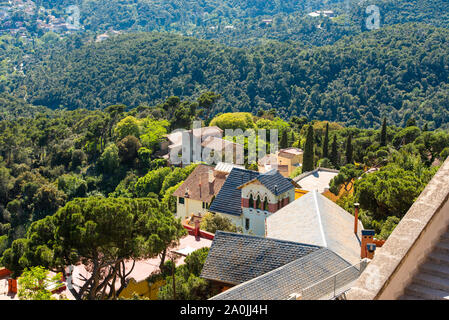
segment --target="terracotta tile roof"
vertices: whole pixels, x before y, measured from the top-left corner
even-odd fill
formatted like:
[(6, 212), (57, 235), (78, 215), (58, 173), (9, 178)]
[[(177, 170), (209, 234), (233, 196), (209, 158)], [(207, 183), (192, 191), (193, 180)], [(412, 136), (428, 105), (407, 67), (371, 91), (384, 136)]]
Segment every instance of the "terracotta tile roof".
[(303, 154), (303, 150), (298, 148), (290, 147), (292, 148), (288, 148), (279, 150), (279, 151), (278, 155), (285, 158), (292, 158), (298, 155)]
[(213, 127), (207, 127), (199, 128), (191, 130), (182, 130), (171, 133), (166, 135), (167, 139), (171, 142), (172, 146), (178, 146), (182, 144), (182, 134), (183, 132), (187, 132), (192, 135), (192, 131), (194, 136), (198, 137), (201, 135), (203, 141), (208, 137), (213, 136), (217, 137), (221, 137), (223, 133), (223, 130), (216, 126), (211, 126)]
[[(226, 180), (226, 175), (220, 174), (214, 171), (214, 167), (201, 164), (200, 163), (188, 177), (184, 182), (173, 194), (173, 196), (185, 198), (187, 189), (189, 194), (188, 198), (209, 203), (215, 195), (217, 195)], [(214, 179), (212, 185), (209, 184), (209, 172), (211, 169), (214, 174)], [(200, 186), (200, 181), (201, 183), (201, 189)]]
[(215, 150), (226, 151), (226, 148), (229, 148), (230, 150), (234, 150), (234, 148), (239, 148), (241, 152), (242, 150), (243, 152), (243, 145), (231, 142), (214, 136), (209, 136), (203, 141), (202, 146), (202, 147), (212, 149), (210, 150)]

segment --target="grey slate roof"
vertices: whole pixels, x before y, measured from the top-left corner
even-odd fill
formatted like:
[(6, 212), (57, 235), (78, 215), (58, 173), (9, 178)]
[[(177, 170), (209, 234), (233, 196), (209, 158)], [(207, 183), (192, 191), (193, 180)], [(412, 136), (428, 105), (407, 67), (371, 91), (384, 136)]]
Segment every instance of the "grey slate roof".
[(284, 207), (268, 217), (266, 221), (266, 231), (268, 237), (303, 243), (311, 244), (329, 248), (351, 263), (355, 264), (360, 261), (360, 247), (361, 231), (364, 227), (359, 220), (358, 233), (357, 237), (354, 233), (354, 216), (333, 202), (316, 191), (312, 191), (303, 196)]
[(294, 186), (290, 180), (282, 176), (278, 171), (274, 169), (261, 175), (259, 172), (238, 168), (233, 168), (221, 189), (212, 203), (209, 210), (215, 212), (236, 215), (241, 215), (242, 211), (241, 206), (241, 190), (238, 188), (250, 181), (257, 179), (271, 192), (276, 195), (281, 194), (289, 190), (294, 188)]
[(277, 196), (285, 192), (294, 188), (293, 184), (286, 178), (281, 175), (277, 169), (273, 169), (269, 171), (260, 175), (257, 179), (272, 193)]
[(241, 206), (241, 190), (237, 187), (259, 176), (259, 172), (248, 170), (234, 167), (231, 171), (222, 187), (214, 200), (211, 205), (209, 209), (210, 211), (215, 212), (228, 214), (235, 215), (241, 215), (242, 211)]
[[(300, 293), (304, 289), (330, 277), (343, 270), (345, 270), (338, 279), (337, 288), (340, 288), (351, 283), (358, 277), (359, 271), (356, 267), (352, 267), (348, 262), (327, 248), (321, 248), (287, 264), (253, 279), (236, 286), (211, 298), (211, 300), (287, 300), (292, 293)], [(334, 282), (332, 278), (328, 281), (324, 281), (305, 292), (305, 299), (318, 299), (333, 292), (333, 286)]]
[(217, 231), (201, 274), (202, 278), (218, 281), (225, 283), (236, 285), (252, 279), (282, 266), (319, 249), (321, 247), (287, 241), (227, 232)]

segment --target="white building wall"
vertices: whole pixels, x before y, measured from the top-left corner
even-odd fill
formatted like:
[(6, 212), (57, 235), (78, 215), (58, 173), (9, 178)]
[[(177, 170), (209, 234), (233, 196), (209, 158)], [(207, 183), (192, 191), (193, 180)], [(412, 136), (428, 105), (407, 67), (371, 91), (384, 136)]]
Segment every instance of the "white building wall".
[(242, 197), (248, 199), (249, 199), (252, 193), (254, 201), (256, 201), (258, 195), (259, 196), (260, 196), (262, 202), (265, 197), (269, 198), (268, 199), (268, 203), (272, 204), (277, 202), (277, 198), (264, 186), (260, 184), (253, 183), (249, 185), (242, 188), (241, 193), (242, 191)]
[[(259, 236), (265, 236), (265, 222), (266, 218), (275, 213), (258, 209), (250, 208), (242, 208), (242, 217), (241, 221), (243, 232), (246, 234), (251, 234)], [(276, 196), (272, 193), (265, 187), (262, 185), (255, 184), (251, 184), (246, 187), (242, 188), (242, 196), (248, 199), (252, 193), (254, 201), (256, 201), (259, 195), (261, 199), (261, 203), (267, 196), (268, 200), (268, 203), (275, 204), (281, 200), (287, 197), (289, 198), (289, 204), (295, 200), (295, 195), (294, 188), (278, 196)], [(246, 219), (249, 219), (249, 228), (250, 229), (246, 230)]]
[[(242, 208), (242, 213), (240, 216), (225, 214), (221, 214), (230, 219), (236, 226), (241, 228), (244, 234), (250, 234), (260, 236), (265, 236), (265, 219), (272, 214), (271, 212), (252, 208)], [(253, 183), (241, 189), (243, 199), (244, 198), (248, 199), (252, 193), (255, 202), (260, 195), (261, 203), (267, 196), (269, 204), (276, 204), (278, 201), (287, 197), (289, 198), (289, 204), (295, 200), (295, 192), (293, 188), (277, 197), (261, 184)], [(249, 230), (246, 229), (246, 219), (249, 219)]]
[[(260, 236), (265, 236), (265, 219), (271, 214), (270, 212), (252, 208), (243, 208), (243, 214), (242, 225), (243, 233), (255, 235)], [(246, 219), (249, 219), (249, 230), (246, 230)]]

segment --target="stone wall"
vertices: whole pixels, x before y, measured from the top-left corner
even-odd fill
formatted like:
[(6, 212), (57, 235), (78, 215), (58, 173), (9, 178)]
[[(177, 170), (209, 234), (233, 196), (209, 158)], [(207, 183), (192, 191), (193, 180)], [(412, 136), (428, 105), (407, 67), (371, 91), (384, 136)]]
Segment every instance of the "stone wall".
[(449, 159), (447, 159), (395, 229), (383, 246), (375, 255), (373, 259), (353, 287), (347, 294), (347, 300), (394, 300), (401, 296), (420, 266), (432, 250), (442, 234), (447, 230), (449, 223)]

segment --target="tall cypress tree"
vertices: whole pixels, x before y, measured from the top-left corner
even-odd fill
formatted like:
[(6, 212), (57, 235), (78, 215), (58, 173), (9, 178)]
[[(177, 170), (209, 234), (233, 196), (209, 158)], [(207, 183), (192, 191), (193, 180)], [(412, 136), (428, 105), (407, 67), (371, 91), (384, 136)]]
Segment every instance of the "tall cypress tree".
[(323, 145), (323, 158), (329, 158), (329, 123), (326, 124), (326, 128), (325, 135)]
[(309, 125), (307, 133), (306, 141), (304, 151), (303, 157), (302, 172), (306, 172), (311, 171), (314, 169), (314, 137), (313, 126)]
[(380, 140), (381, 138), (380, 144), (382, 147), (387, 145), (387, 129), (386, 118), (384, 117), (381, 131), (381, 135)]
[[(289, 142), (290, 147), (294, 142), (295, 140), (295, 136), (293, 131), (291, 131), (291, 136)], [(299, 144), (298, 147), (299, 148), (300, 148)]]
[(288, 141), (287, 130), (283, 130), (280, 141), (280, 148), (283, 149), (287, 148), (288, 146)]
[(335, 168), (339, 168), (338, 148), (336, 134), (333, 137), (333, 142), (332, 142), (330, 159)]
[(353, 153), (352, 138), (351, 134), (349, 134), (346, 143), (346, 163), (349, 164), (353, 162)]

